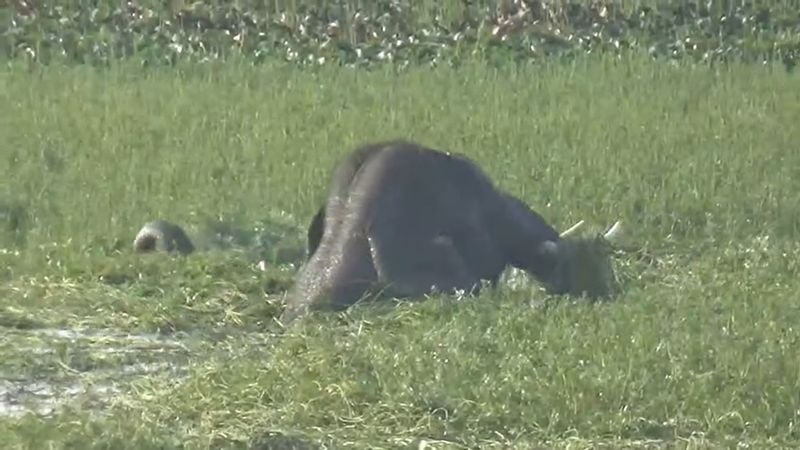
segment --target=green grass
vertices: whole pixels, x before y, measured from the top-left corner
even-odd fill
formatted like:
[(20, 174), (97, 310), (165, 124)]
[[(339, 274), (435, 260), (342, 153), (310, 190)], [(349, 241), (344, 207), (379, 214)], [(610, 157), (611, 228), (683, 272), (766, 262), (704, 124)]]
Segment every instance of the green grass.
[[(36, 380), (55, 385), (118, 386), (116, 395), (78, 394), (50, 417), (0, 415), (0, 439), (6, 448), (277, 448), (276, 433), (343, 448), (407, 448), (422, 439), (440, 441), (434, 448), (728, 447), (738, 443), (759, 447), (800, 445), (800, 362), (798, 358), (800, 215), (800, 78), (769, 66), (727, 65), (713, 69), (632, 58), (606, 59), (587, 57), (571, 63), (547, 63), (503, 72), (480, 67), (360, 71), (324, 67), (310, 72), (272, 63), (258, 68), (217, 64), (148, 71), (125, 65), (109, 69), (8, 67), (0, 71), (2, 200), (0, 256), (0, 381), (24, 384)], [(338, 157), (362, 142), (402, 136), (472, 156), (504, 188), (520, 196), (561, 230), (582, 218), (600, 229), (621, 218), (627, 227), (626, 252), (616, 261), (626, 289), (616, 301), (598, 305), (558, 303), (535, 307), (546, 296), (533, 284), (503, 288), (475, 299), (435, 298), (424, 302), (356, 308), (346, 314), (314, 316), (278, 340), (270, 334), (295, 268), (275, 256), (266, 273), (254, 268), (263, 255), (240, 248), (206, 251), (184, 258), (132, 256), (129, 245), (140, 225), (159, 216), (175, 221), (199, 236), (208, 220), (223, 220), (250, 231), (279, 222), (287, 226), (290, 245), (302, 245), (303, 228), (323, 199), (328, 173)], [(180, 371), (130, 375), (119, 371), (137, 362), (174, 364)], [(53, 333), (53, 328), (83, 330), (77, 338)], [(160, 336), (157, 341), (130, 338), (141, 333)]]

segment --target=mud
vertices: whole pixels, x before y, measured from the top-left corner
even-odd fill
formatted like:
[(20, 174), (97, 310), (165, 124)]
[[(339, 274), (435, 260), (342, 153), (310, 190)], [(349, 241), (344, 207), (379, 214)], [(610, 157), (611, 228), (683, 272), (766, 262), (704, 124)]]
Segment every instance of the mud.
[[(179, 378), (184, 375), (192, 352), (188, 345), (178, 339), (151, 334), (128, 334), (97, 330), (44, 329), (21, 330), (4, 329), (4, 340), (14, 346), (15, 354), (24, 356), (25, 360), (33, 363), (15, 368), (11, 363), (0, 365), (0, 417), (19, 417), (29, 413), (45, 416), (52, 415), (60, 406), (75, 405), (98, 415), (137, 380), (158, 374), (167, 374), (171, 377)], [(90, 354), (93, 363), (84, 368), (74, 368), (60, 361), (57, 356), (60, 349), (68, 348), (71, 354)]]

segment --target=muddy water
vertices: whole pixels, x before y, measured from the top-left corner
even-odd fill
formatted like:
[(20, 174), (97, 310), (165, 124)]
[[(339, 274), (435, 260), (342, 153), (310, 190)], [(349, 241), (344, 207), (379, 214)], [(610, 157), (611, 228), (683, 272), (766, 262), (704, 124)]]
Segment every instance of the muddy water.
[[(78, 404), (83, 408), (100, 413), (135, 380), (156, 374), (169, 374), (171, 378), (184, 375), (191, 349), (180, 339), (163, 337), (153, 334), (127, 334), (96, 330), (44, 329), (24, 330), (5, 330), (3, 341), (13, 343), (16, 354), (25, 355), (28, 361), (41, 361), (45, 370), (28, 369), (20, 373), (0, 363), (0, 417), (16, 417), (29, 413), (47, 416), (53, 413), (58, 407), (69, 403)], [(73, 352), (83, 352), (91, 355), (93, 364), (77, 370), (59, 362), (55, 355), (58, 349), (67, 347)]]
[(0, 417), (7, 416), (21, 416), (30, 412), (40, 415), (47, 416), (52, 414), (58, 406), (78, 397), (105, 399), (111, 398), (120, 391), (111, 384), (89, 385), (76, 381), (68, 383), (56, 383), (41, 381), (18, 381), (0, 380)]

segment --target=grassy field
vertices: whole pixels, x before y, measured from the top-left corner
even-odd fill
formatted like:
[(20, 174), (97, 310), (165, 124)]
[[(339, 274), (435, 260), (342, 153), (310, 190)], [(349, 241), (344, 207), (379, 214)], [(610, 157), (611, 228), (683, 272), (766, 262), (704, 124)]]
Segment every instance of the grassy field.
[[(277, 64), (253, 67), (217, 64), (146, 70), (130, 65), (108, 69), (7, 66), (0, 74), (2, 184), (0, 188), (0, 335), (0, 440), (5, 448), (291, 448), (417, 448), (424, 438), (432, 448), (717, 448), (741, 444), (758, 448), (800, 445), (800, 326), (798, 242), (800, 235), (800, 77), (769, 66), (733, 65), (710, 68), (632, 58), (606, 59), (589, 56), (570, 63), (545, 63), (503, 72), (481, 67), (360, 71), (324, 67), (308, 72)], [(581, 218), (601, 229), (621, 217), (626, 225), (625, 248), (616, 261), (626, 289), (616, 301), (594, 306), (547, 298), (534, 283), (522, 279), (474, 299), (434, 298), (424, 302), (356, 308), (345, 314), (314, 316), (278, 339), (274, 320), (295, 270), (305, 225), (322, 200), (329, 170), (340, 155), (363, 142), (402, 136), (474, 157), (502, 187), (520, 196), (561, 230)], [(130, 244), (139, 226), (159, 216), (186, 226), (199, 240), (217, 227), (231, 225), (240, 245), (203, 251), (185, 258), (131, 255)], [(266, 273), (255, 268), (261, 258), (270, 262)]]

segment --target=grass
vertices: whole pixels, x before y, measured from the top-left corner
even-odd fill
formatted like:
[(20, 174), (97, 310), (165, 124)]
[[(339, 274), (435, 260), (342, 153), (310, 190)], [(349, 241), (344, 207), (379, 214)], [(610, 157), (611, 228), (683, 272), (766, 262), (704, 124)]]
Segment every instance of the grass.
[[(149, 70), (123, 65), (104, 70), (82, 67), (33, 69), (10, 65), (0, 73), (4, 175), (0, 187), (3, 224), (0, 284), (0, 387), (9, 399), (37, 400), (16, 388), (37, 382), (74, 391), (50, 416), (4, 414), (0, 420), (0, 439), (7, 448), (278, 448), (292, 439), (343, 448), (410, 448), (426, 438), (434, 448), (533, 448), (780, 447), (800, 444), (800, 384), (797, 238), (800, 209), (800, 130), (800, 78), (769, 66), (727, 65), (713, 69), (627, 57), (614, 59), (588, 57), (569, 63), (550, 63), (501, 71), (480, 67), (360, 71), (324, 67), (308, 72), (275, 63), (256, 68), (231, 63)], [(502, 187), (522, 197), (561, 230), (582, 218), (600, 228), (622, 218), (629, 234), (617, 264), (625, 282), (625, 293), (614, 302), (592, 305), (558, 302), (536, 307), (546, 296), (532, 284), (504, 287), (475, 299), (433, 298), (423, 302), (356, 308), (345, 314), (316, 316), (277, 339), (273, 322), (298, 260), (251, 252), (247, 246), (200, 252), (187, 258), (131, 255), (129, 245), (140, 225), (159, 216), (186, 226), (196, 237), (215, 219), (252, 231), (284, 224), (287, 247), (302, 245), (304, 226), (323, 199), (328, 172), (338, 157), (361, 142), (404, 136), (472, 156)], [(254, 267), (264, 257), (271, 262), (266, 273)]]

